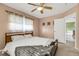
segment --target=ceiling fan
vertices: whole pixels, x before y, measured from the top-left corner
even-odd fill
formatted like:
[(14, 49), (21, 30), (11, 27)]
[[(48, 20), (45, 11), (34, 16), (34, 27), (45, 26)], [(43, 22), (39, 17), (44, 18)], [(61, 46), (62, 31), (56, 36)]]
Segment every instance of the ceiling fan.
[(53, 8), (50, 6), (46, 6), (45, 3), (41, 3), (38, 5), (30, 3), (28, 3), (29, 5), (38, 6), (31, 11), (32, 12), (33, 12), (37, 10), (39, 10), (42, 15), (44, 13), (44, 9), (52, 10), (51, 9)]

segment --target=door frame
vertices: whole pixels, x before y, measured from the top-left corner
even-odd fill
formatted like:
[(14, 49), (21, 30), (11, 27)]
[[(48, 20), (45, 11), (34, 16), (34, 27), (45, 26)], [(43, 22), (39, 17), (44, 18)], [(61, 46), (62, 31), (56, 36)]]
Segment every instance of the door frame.
[[(75, 20), (75, 49), (76, 47), (76, 18)], [(66, 18), (65, 19), (65, 42), (66, 40)], [(71, 13), (74, 14), (76, 15), (76, 13)], [(68, 17), (67, 16), (69, 15), (66, 16), (64, 17)], [(68, 14), (70, 15), (72, 14)]]

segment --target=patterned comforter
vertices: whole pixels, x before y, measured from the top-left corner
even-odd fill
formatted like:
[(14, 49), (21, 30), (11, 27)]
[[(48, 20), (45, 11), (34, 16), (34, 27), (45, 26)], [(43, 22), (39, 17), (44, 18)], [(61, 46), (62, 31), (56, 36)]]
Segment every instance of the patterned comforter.
[(53, 44), (52, 46), (44, 46), (46, 47), (42, 46), (24, 46), (16, 47), (15, 51), (15, 55), (18, 56), (51, 56), (51, 53), (54, 48)]

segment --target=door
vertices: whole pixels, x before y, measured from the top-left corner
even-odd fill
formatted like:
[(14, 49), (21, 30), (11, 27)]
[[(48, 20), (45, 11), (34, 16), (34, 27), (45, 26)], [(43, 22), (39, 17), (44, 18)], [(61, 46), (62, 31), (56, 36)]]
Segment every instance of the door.
[(54, 22), (54, 39), (58, 39), (59, 42), (65, 43), (65, 22), (64, 18), (60, 18), (62, 19), (55, 19)]

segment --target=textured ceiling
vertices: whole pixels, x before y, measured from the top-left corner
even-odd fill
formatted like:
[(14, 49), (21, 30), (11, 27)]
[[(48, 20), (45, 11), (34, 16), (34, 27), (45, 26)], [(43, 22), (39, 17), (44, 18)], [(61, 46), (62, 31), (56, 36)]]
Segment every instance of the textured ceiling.
[[(44, 14), (42, 14), (38, 11), (40, 10), (36, 10), (35, 12), (31, 12), (32, 9), (36, 7), (37, 6), (33, 6), (26, 3), (3, 3), (6, 5), (10, 7), (21, 11), (27, 13), (36, 17), (41, 18), (45, 17), (52, 16), (62, 13), (75, 6), (77, 4), (69, 3), (47, 3), (45, 4), (54, 8), (51, 10), (44, 10)], [(38, 5), (40, 3), (35, 3)]]

